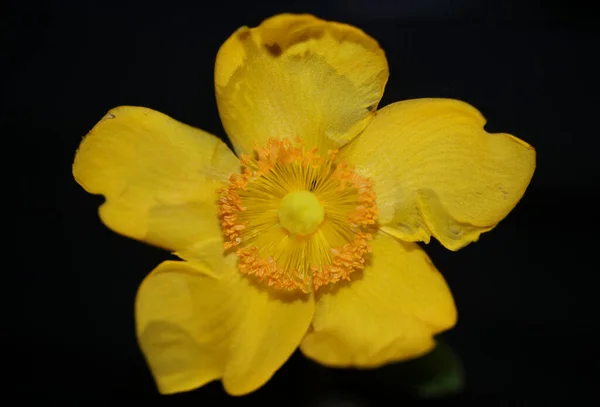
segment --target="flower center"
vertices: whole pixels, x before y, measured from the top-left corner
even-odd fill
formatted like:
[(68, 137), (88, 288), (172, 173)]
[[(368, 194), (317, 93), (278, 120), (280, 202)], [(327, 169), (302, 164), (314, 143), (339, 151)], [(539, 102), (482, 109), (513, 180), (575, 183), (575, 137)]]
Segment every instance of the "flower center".
[(294, 235), (306, 236), (316, 231), (319, 226), (324, 219), (325, 214), (323, 206), (315, 194), (309, 191), (308, 190), (290, 192), (281, 200), (278, 212), (279, 220), (282, 226), (289, 232)]
[(330, 151), (326, 158), (319, 156), (315, 147), (307, 151), (299, 140), (294, 144), (290, 139), (270, 139), (264, 147), (256, 147), (252, 156), (242, 156), (242, 173), (231, 175), (228, 187), (219, 190), (219, 216), (225, 238), (225, 250), (233, 249), (237, 255), (239, 271), (273, 288), (285, 290), (314, 291), (325, 285), (349, 279), (353, 272), (364, 268), (366, 258), (371, 250), (368, 243), (376, 229), (377, 210), (372, 182), (356, 173), (347, 163), (337, 161), (337, 151)]

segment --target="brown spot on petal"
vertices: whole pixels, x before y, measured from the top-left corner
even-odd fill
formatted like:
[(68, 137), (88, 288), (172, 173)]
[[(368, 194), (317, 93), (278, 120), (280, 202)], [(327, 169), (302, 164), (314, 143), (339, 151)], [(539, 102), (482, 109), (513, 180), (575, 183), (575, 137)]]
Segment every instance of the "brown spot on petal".
[(237, 33), (238, 37), (241, 41), (243, 41), (249, 38), (251, 34), (250, 29), (249, 31), (248, 27), (243, 27), (239, 29)]
[(272, 43), (274, 44), (264, 44), (265, 49), (273, 56), (276, 57), (280, 56), (282, 53), (282, 49), (280, 45), (276, 43)]

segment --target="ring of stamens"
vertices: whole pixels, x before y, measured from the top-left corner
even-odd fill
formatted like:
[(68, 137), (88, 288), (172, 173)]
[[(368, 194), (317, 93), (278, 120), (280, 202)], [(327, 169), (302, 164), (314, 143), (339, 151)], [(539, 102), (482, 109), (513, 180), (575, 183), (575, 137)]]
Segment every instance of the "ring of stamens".
[[(329, 151), (326, 158), (322, 158), (315, 148), (306, 150), (299, 139), (294, 143), (289, 139), (270, 139), (264, 147), (255, 147), (253, 156), (242, 155), (242, 173), (231, 175), (228, 187), (219, 190), (219, 216), (225, 238), (224, 249), (234, 249), (239, 258), (238, 267), (243, 274), (252, 276), (272, 287), (285, 290), (316, 291), (322, 286), (344, 280), (350, 280), (351, 273), (364, 268), (365, 256), (372, 251), (368, 243), (372, 238), (371, 230), (376, 223), (377, 209), (372, 182), (356, 173), (347, 163), (336, 161), (337, 151)], [(315, 225), (310, 225), (308, 234), (292, 233), (282, 225), (280, 209), (285, 197), (300, 191), (308, 191), (316, 197), (322, 206), (324, 215)]]

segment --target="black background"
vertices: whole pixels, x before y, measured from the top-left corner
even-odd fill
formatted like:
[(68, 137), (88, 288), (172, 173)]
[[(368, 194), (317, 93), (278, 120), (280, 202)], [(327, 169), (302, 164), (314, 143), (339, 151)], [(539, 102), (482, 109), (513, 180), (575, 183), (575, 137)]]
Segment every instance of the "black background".
[[(189, 401), (193, 405), (265, 404), (309, 406), (352, 406), (397, 405), (415, 402), (398, 393), (392, 370), (383, 373), (326, 370), (296, 354), (263, 389), (243, 399), (226, 397), (219, 382), (186, 394), (165, 397), (158, 394), (135, 341), (132, 312), (135, 292), (143, 277), (170, 254), (109, 232), (96, 217), (101, 197), (88, 195), (72, 180), (71, 163), (80, 140), (108, 109), (123, 104), (147, 106), (224, 138), (214, 98), (213, 65), (218, 47), (239, 25), (257, 26), (263, 18), (285, 11), (314, 13), (321, 17), (357, 25), (376, 38), (386, 51), (392, 73), (381, 106), (398, 100), (422, 97), (460, 98), (478, 107), (488, 119), (487, 130), (511, 132), (537, 148), (538, 164), (531, 186), (517, 208), (494, 230), (456, 254), (432, 242), (426, 249), (453, 289), (460, 316), (457, 327), (443, 336), (462, 357), (468, 378), (464, 394), (428, 403), (436, 404), (497, 401), (506, 405), (571, 404), (584, 396), (594, 398), (598, 367), (597, 324), (597, 242), (599, 183), (598, 136), (598, 17), (585, 2), (441, 0), (405, 1), (313, 1), (269, 3), (227, 1), (216, 3), (170, 1), (159, 3), (138, 1), (8, 2), (2, 17), (3, 113), (4, 162), (6, 201), (17, 202), (17, 214), (9, 216), (16, 238), (15, 249), (5, 251), (4, 309), (6, 325), (2, 332), (9, 389), (18, 391), (22, 397), (86, 404), (99, 399), (172, 402)], [(20, 183), (13, 191), (12, 180), (18, 173)]]

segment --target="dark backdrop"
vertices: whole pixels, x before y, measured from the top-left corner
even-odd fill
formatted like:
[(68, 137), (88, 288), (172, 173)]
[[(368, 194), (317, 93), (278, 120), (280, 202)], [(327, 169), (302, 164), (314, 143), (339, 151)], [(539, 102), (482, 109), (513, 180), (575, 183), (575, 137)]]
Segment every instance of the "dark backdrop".
[[(505, 404), (570, 404), (584, 395), (594, 397), (598, 369), (597, 322), (597, 249), (599, 160), (598, 155), (598, 19), (592, 7), (582, 2), (443, 0), (401, 1), (313, 1), (269, 3), (231, 1), (207, 3), (174, 1), (8, 2), (2, 14), (2, 64), (8, 69), (3, 76), (3, 130), (6, 201), (17, 201), (17, 214), (8, 216), (16, 234), (16, 248), (5, 253), (3, 296), (9, 299), (2, 336), (6, 361), (16, 363), (4, 368), (22, 397), (77, 401), (84, 406), (95, 399), (174, 402), (185, 400), (198, 405), (270, 403), (310, 406), (358, 406), (407, 404), (392, 380), (367, 372), (337, 371), (320, 368), (298, 354), (261, 390), (245, 399), (226, 398), (218, 382), (187, 394), (160, 398), (135, 342), (132, 313), (135, 292), (143, 277), (169, 254), (114, 234), (101, 224), (95, 212), (103, 198), (86, 194), (71, 178), (71, 162), (80, 140), (108, 109), (123, 104), (148, 106), (224, 138), (214, 98), (212, 67), (219, 45), (240, 25), (254, 26), (268, 16), (285, 11), (304, 12), (357, 25), (379, 40), (389, 59), (391, 75), (381, 106), (404, 98), (447, 97), (465, 100), (479, 108), (488, 119), (487, 130), (511, 132), (535, 146), (539, 163), (530, 188), (517, 208), (495, 230), (461, 251), (452, 254), (433, 242), (426, 248), (453, 290), (461, 319), (456, 328), (443, 336), (462, 357), (468, 380), (465, 392), (433, 403), (501, 400)], [(15, 173), (20, 185), (8, 188)]]

